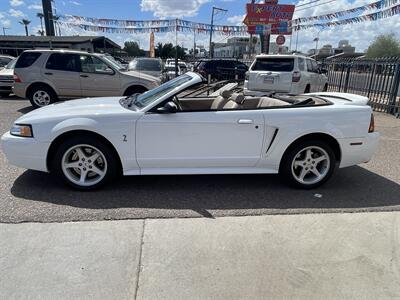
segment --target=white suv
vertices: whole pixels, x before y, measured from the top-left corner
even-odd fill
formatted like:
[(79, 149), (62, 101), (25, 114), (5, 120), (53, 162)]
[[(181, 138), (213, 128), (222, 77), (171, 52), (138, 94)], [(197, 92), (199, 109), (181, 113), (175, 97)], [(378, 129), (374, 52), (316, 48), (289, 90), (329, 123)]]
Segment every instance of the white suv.
[(252, 64), (246, 76), (244, 91), (246, 95), (259, 95), (263, 93), (272, 91), (280, 93), (299, 94), (323, 91), (327, 91), (327, 77), (324, 70), (320, 69), (316, 61), (307, 57), (296, 55), (258, 55)]
[(21, 54), (16, 63), (14, 71), (14, 84), (13, 91), (15, 95), (24, 98), (29, 98), (31, 103), (35, 108), (45, 106), (62, 98), (71, 98), (113, 96), (117, 96), (130, 95), (136, 93), (141, 93), (159, 86), (161, 82), (158, 78), (133, 71), (128, 71), (120, 65), (103, 54), (96, 54), (78, 51), (66, 50), (29, 50)]

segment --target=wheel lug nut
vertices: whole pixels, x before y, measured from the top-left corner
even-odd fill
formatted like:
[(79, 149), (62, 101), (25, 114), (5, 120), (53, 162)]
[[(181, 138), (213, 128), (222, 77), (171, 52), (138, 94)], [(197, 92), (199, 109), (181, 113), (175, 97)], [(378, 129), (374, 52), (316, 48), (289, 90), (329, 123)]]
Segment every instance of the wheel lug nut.
[(91, 160), (88, 160), (89, 163), (91, 163)]
[(79, 163), (79, 166), (82, 166), (82, 163)]
[(83, 168), (84, 171), (86, 171), (86, 168)]
[(89, 166), (89, 169), (92, 169), (92, 166)]

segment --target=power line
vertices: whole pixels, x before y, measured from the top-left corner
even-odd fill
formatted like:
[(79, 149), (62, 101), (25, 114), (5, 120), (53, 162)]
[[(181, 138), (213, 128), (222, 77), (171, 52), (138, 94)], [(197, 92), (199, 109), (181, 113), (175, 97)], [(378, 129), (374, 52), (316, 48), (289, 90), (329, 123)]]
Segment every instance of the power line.
[(313, 3), (321, 1), (322, 0), (314, 0), (300, 5), (297, 5), (296, 8), (299, 7), (305, 6)]
[(328, 1), (321, 3), (308, 7), (302, 8), (298, 10), (297, 11), (297, 12), (300, 11), (316, 7), (330, 3), (335, 1), (337, 0), (331, 0), (329, 1)]

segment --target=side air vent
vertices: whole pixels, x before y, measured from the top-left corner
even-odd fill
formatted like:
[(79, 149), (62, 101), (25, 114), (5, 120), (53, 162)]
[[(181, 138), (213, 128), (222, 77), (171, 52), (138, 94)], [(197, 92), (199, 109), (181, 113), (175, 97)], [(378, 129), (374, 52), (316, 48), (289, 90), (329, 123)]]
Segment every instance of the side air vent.
[(275, 129), (273, 136), (269, 145), (267, 149), (266, 153), (268, 153), (274, 142), (278, 133), (279, 129)]

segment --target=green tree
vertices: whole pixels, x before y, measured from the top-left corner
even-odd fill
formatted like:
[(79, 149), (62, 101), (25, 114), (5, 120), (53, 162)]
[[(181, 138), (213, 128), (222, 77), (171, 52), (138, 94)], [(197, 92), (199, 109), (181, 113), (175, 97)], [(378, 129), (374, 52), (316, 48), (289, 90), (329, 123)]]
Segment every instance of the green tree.
[(175, 48), (173, 44), (171, 43), (167, 43), (163, 45), (162, 43), (158, 43), (156, 47), (156, 56), (164, 59), (169, 58), (174, 58), (175, 56), (175, 52), (177, 48), (177, 50), (179, 59), (183, 59), (184, 58), (186, 54), (184, 49), (182, 47), (178, 46)]
[(128, 56), (137, 57), (145, 56), (145, 51), (141, 49), (140, 48), (137, 42), (133, 41), (128, 41), (124, 43), (124, 48), (122, 49), (128, 53)]
[(379, 35), (369, 47), (367, 51), (367, 57), (373, 58), (380, 57), (387, 57), (400, 56), (400, 43), (393, 34), (389, 34), (387, 35)]

